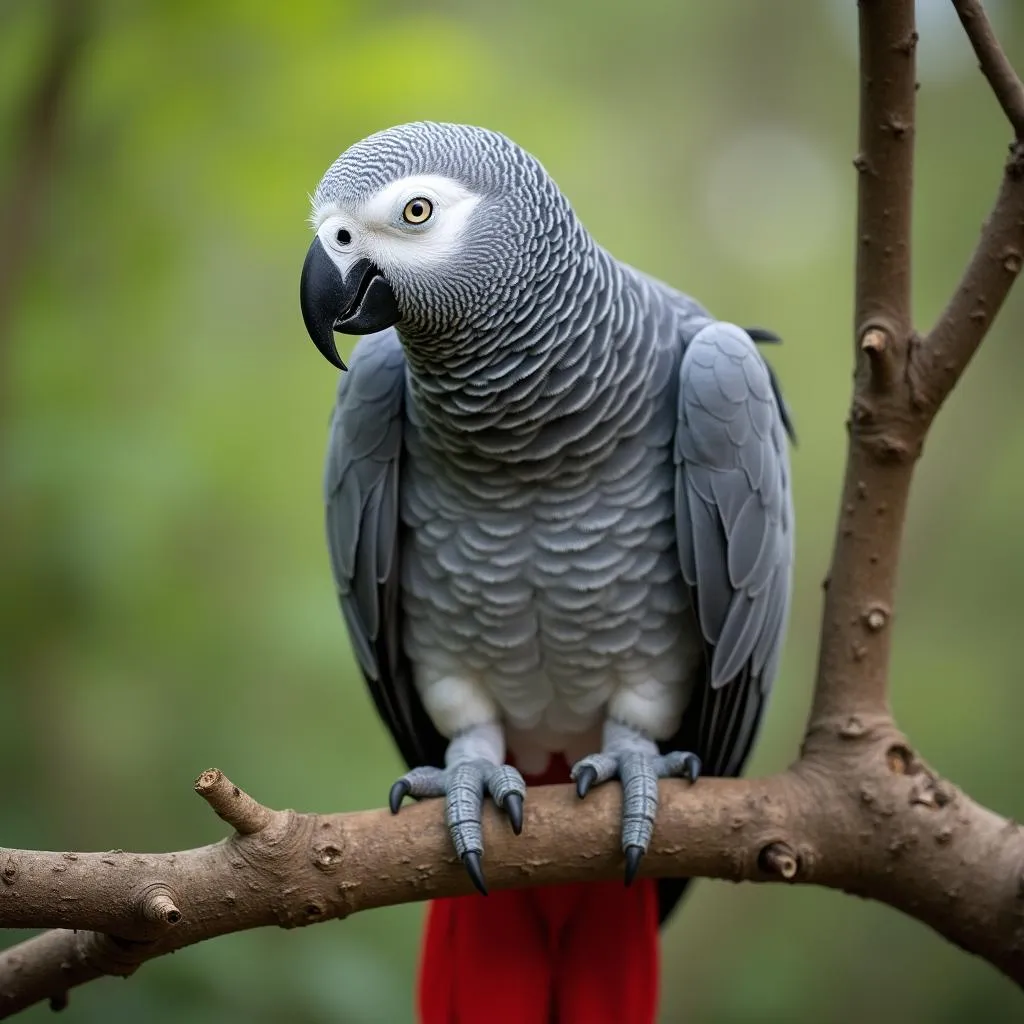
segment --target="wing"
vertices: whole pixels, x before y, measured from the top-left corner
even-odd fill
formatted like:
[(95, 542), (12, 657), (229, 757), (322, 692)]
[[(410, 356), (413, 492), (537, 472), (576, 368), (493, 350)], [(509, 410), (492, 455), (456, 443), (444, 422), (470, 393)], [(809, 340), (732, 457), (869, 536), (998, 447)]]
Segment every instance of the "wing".
[[(663, 750), (692, 750), (701, 757), (708, 775), (738, 775), (750, 754), (776, 672), (788, 618), (793, 552), (793, 515), (786, 434), (794, 437), (791, 418), (774, 375), (755, 348), (754, 341), (776, 340), (757, 328), (748, 333), (726, 323), (712, 322), (703, 326), (686, 346), (681, 366), (675, 446), (677, 543), (683, 577), (688, 586), (707, 652), (707, 679), (697, 687), (677, 734), (661, 745)], [(659, 880), (659, 920), (664, 923), (685, 892), (690, 879)]]
[(334, 581), (353, 650), (380, 716), (390, 731), (403, 758), (410, 767), (426, 764), (442, 766), (446, 743), (429, 720), (416, 691), (401, 642), (399, 490), (404, 421), (405, 363), (400, 343), (394, 330), (362, 338), (354, 350), (349, 371), (341, 374), (330, 430), (325, 470), (326, 532)]
[(676, 441), (676, 524), (680, 562), (707, 649), (708, 673), (682, 728), (711, 775), (738, 775), (750, 753), (777, 669), (788, 619), (793, 556), (794, 526), (787, 438), (790, 420), (775, 379), (747, 333), (727, 323), (711, 322), (702, 327), (687, 345), (681, 364)]

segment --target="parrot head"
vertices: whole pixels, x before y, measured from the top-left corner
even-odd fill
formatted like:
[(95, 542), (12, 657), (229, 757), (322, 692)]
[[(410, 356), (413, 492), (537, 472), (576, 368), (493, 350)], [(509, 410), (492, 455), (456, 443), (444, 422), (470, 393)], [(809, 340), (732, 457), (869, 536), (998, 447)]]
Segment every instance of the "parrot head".
[(538, 161), (502, 134), (484, 129), (461, 125), (422, 122), (386, 129), (351, 146), (330, 166), (313, 195), (312, 225), (316, 233), (307, 253), (300, 281), (300, 303), (305, 326), (316, 347), (333, 365), (346, 369), (335, 346), (334, 333), (367, 335), (396, 325), (405, 343), (455, 340), (503, 326), (520, 304), (512, 300), (524, 290), (561, 271), (572, 248), (567, 227), (576, 223), (566, 200)]

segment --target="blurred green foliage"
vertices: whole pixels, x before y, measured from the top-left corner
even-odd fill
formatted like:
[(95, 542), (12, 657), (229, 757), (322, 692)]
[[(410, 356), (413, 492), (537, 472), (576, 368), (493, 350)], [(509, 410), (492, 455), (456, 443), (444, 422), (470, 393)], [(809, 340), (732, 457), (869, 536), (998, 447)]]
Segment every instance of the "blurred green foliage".
[[(504, 130), (542, 158), (597, 237), (617, 255), (697, 295), (723, 318), (774, 327), (787, 343), (771, 353), (797, 417), (802, 441), (794, 459), (799, 541), (796, 605), (783, 671), (753, 770), (778, 770), (797, 750), (813, 676), (820, 594), (834, 528), (850, 376), (856, 125), (856, 6), (852, 0), (591, 3), (308, 0), (269, 4), (95, 0), (61, 150), (0, 351), (0, 755), (2, 844), (13, 847), (172, 849), (217, 840), (224, 828), (190, 792), (194, 775), (218, 765), (267, 804), (328, 811), (379, 805), (400, 764), (359, 682), (336, 609), (322, 537), (319, 474), (335, 377), (307, 340), (297, 310), (297, 280), (308, 238), (306, 197), (337, 152), (375, 129), (417, 118), (462, 120)], [(927, 758), (984, 803), (1020, 818), (1024, 705), (1018, 635), (1024, 565), (1021, 299), (1017, 294), (940, 420), (920, 469), (908, 528), (894, 660), (894, 708)], [(1021, 996), (995, 972), (896, 912), (834, 893), (701, 882), (666, 932), (663, 1021), (1019, 1021)], [(223, 938), (147, 965), (127, 984), (103, 980), (71, 994), (71, 1022), (399, 1022), (408, 1020), (422, 907), (388, 909), (287, 935), (272, 930)], [(922, 1), (915, 303), (921, 326), (932, 323), (955, 280), (994, 192), (1009, 134), (944, 0)], [(0, 17), (0, 188), (15, 160), (14, 118), (42, 64), (51, 9), (37, 0), (6, 0)], [(1024, 67), (1024, 11), (991, 3), (1009, 52)]]

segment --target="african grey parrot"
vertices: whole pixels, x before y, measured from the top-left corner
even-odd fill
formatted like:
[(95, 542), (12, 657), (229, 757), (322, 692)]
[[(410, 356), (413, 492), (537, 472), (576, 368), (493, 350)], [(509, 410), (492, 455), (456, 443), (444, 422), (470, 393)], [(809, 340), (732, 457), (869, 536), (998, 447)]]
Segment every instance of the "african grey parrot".
[[(787, 438), (791, 422), (774, 376), (753, 342), (779, 340), (769, 332), (717, 321), (693, 299), (616, 260), (591, 237), (541, 163), (500, 133), (462, 125), (417, 122), (380, 132), (348, 148), (323, 176), (313, 198), (314, 237), (302, 271), (300, 294), (305, 327), (321, 353), (343, 371), (333, 333), (363, 335), (339, 381), (325, 472), (327, 533), (334, 579), (354, 652), (377, 707), (410, 770), (392, 786), (390, 805), (396, 813), (403, 797), (444, 797), (451, 838), (477, 888), (485, 892), (480, 808), (489, 794), (520, 832), (527, 777), (574, 779), (580, 798), (594, 785), (617, 777), (624, 787), (622, 842), (628, 884), (650, 842), (662, 776), (738, 775), (750, 752), (778, 666), (790, 601), (794, 530)], [(458, 943), (452, 936), (469, 897), (449, 902), (422, 970), (421, 1019), (480, 1020), (481, 1007), (456, 1013), (458, 983), (432, 1008), (424, 994)], [(476, 961), (496, 928), (506, 959), (517, 935), (508, 915), (483, 922), (463, 955)], [(647, 922), (664, 919), (681, 894), (685, 879), (649, 886)], [(545, 981), (548, 1005), (570, 1007), (556, 964)], [(509, 1021), (535, 1019), (508, 1005)], [(486, 1020), (505, 1019), (489, 1004)]]

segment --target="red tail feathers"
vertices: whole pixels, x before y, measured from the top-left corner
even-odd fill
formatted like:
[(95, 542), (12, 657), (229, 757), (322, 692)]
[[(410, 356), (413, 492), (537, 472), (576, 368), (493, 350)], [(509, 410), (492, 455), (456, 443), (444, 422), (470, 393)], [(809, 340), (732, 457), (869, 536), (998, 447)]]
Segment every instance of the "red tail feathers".
[[(420, 1024), (654, 1024), (658, 994), (658, 911), (656, 882), (641, 879), (627, 890), (621, 881), (573, 884), (547, 888), (494, 892), (485, 898), (477, 894), (435, 901), (429, 906), (420, 971), (418, 1000)], [(526, 780), (533, 784), (568, 781), (568, 766), (559, 759), (543, 776)]]

